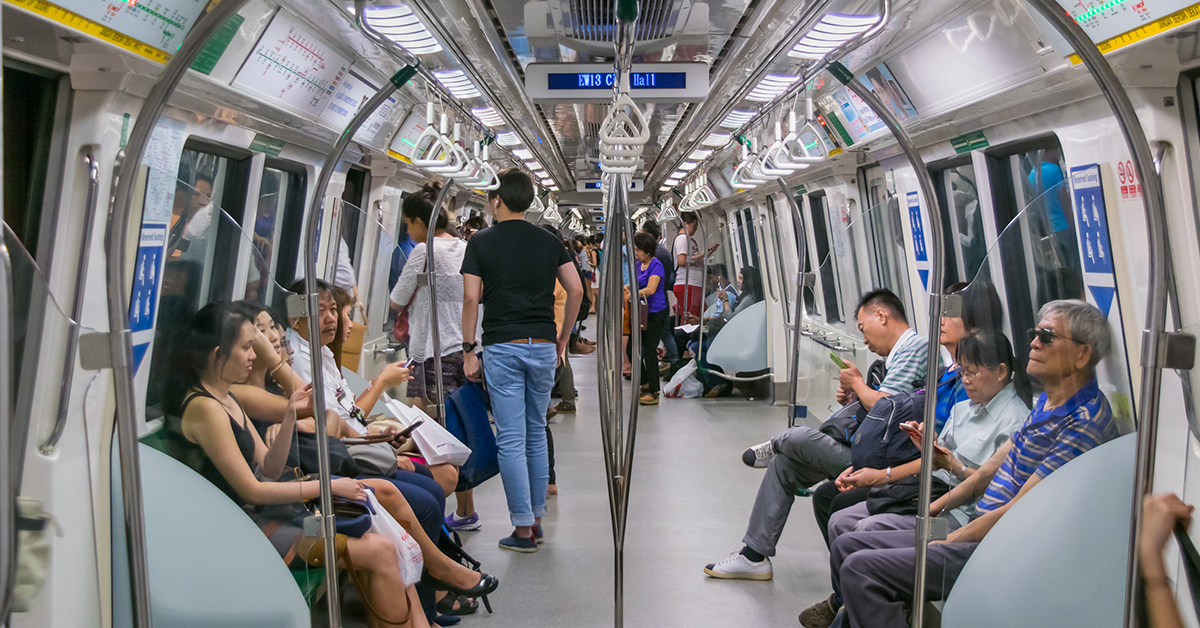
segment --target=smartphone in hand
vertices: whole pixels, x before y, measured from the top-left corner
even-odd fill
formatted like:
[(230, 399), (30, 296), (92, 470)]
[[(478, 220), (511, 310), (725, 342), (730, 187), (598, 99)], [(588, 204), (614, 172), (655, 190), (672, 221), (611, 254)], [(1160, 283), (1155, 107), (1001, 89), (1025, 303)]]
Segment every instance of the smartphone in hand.
[(395, 436), (399, 437), (407, 438), (413, 431), (419, 427), (424, 424), (424, 419), (419, 419), (408, 426), (403, 430)]
[(411, 369), (414, 365), (416, 360), (415, 359), (410, 357), (402, 366), (406, 369)]
[(849, 367), (841, 358), (831, 351), (830, 356), (831, 360), (837, 365), (839, 369), (845, 369)]

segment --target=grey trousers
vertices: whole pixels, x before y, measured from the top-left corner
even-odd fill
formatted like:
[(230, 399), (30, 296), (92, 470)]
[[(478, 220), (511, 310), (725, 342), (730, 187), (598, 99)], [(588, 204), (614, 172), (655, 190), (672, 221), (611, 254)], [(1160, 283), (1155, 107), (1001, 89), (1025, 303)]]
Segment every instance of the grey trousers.
[(753, 550), (766, 556), (774, 556), (778, 540), (785, 525), (795, 498), (795, 491), (835, 477), (851, 465), (850, 448), (812, 428), (802, 426), (788, 429), (771, 439), (776, 454), (770, 462), (759, 489), (743, 543)]
[[(837, 573), (849, 628), (907, 628), (907, 608), (913, 597), (916, 549), (914, 533), (909, 530), (851, 532), (841, 535), (830, 551), (837, 556), (840, 569)], [(927, 576), (925, 586), (926, 597), (930, 600), (944, 600), (978, 543), (935, 543), (928, 546)]]
[[(831, 551), (831, 578), (837, 600), (842, 601), (838, 583), (839, 573), (846, 556), (841, 554), (843, 550), (836, 552), (832, 549), (837, 539), (846, 534), (853, 532), (912, 531), (915, 539), (916, 516), (887, 513), (871, 515), (865, 502), (835, 512), (830, 520), (828, 532)], [(948, 531), (954, 531), (961, 526), (954, 517), (944, 517), (948, 523)]]

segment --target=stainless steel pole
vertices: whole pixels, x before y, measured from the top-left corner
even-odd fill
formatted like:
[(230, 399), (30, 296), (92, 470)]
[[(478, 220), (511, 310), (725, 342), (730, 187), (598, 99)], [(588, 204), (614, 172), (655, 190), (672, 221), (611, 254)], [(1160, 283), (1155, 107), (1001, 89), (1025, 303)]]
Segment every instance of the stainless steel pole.
[(447, 179), (434, 202), (427, 226), (426, 274), (429, 293), (431, 333), (436, 386), (435, 411), (435, 419), (441, 425), (445, 426), (445, 394), (442, 373), (441, 349), (439, 320), (437, 308), (436, 273), (434, 258), (434, 243), (437, 220), (440, 214), (440, 209), (454, 183), (454, 179)]
[(928, 354), (926, 381), (926, 401), (924, 411), (924, 436), (922, 446), (922, 465), (919, 477), (919, 488), (916, 568), (912, 615), (913, 626), (922, 626), (925, 596), (924, 585), (927, 574), (927, 546), (932, 530), (929, 511), (932, 488), (933, 455), (935, 442), (936, 400), (938, 377), (940, 326), (943, 299), (941, 293), (944, 280), (944, 243), (942, 239), (941, 211), (929, 172), (918, 150), (890, 110), (866, 87), (837, 61), (828, 66), (832, 73), (864, 102), (881, 119), (891, 132), (915, 171), (928, 210), (931, 226), (931, 268), (928, 289), (929, 293)]
[(86, 148), (83, 159), (88, 171), (87, 191), (83, 219), (81, 250), (77, 267), (76, 288), (73, 296), (71, 315), (60, 390), (55, 422), (49, 434), (39, 445), (39, 451), (44, 455), (50, 455), (54, 450), (65, 428), (69, 406), (80, 327), (79, 322), (82, 316), (83, 302), (90, 257), (91, 236), (97, 211), (99, 183), (99, 165), (91, 148)]
[(109, 356), (113, 367), (116, 404), (115, 420), (119, 453), (125, 530), (131, 581), (133, 625), (144, 628), (151, 626), (150, 601), (137, 434), (132, 345), (128, 321), (129, 302), (127, 293), (126, 260), (129, 226), (132, 213), (130, 205), (135, 177), (152, 132), (174, 89), (212, 35), (244, 4), (246, 0), (223, 0), (209, 3), (205, 13), (184, 39), (179, 49), (171, 58), (150, 91), (137, 116), (116, 175), (106, 231), (107, 306), (110, 330)]
[(14, 306), (12, 290), (12, 270), (10, 256), (4, 239), (0, 236), (0, 434), (5, 439), (0, 445), (0, 625), (7, 625), (10, 608), (12, 590), (15, 583), (17, 555), (16, 507), (17, 487), (13, 477), (13, 471), (15, 445), (13, 441), (12, 410), (13, 389), (12, 382), (12, 310)]
[(1136, 112), (1119, 80), (1102, 54), (1074, 19), (1052, 0), (1032, 0), (1030, 4), (1065, 38), (1079, 56), (1100, 88), (1122, 130), (1143, 190), (1143, 201), (1149, 238), (1146, 318), (1141, 357), (1142, 370), (1137, 452), (1128, 554), (1125, 626), (1138, 626), (1135, 605), (1139, 571), (1138, 543), (1143, 519), (1142, 501), (1152, 488), (1161, 386), (1161, 372), (1167, 362), (1167, 347), (1171, 337), (1166, 332), (1167, 285), (1166, 276), (1168, 263), (1167, 250), (1166, 215), (1161, 180), (1154, 168), (1154, 157)]
[[(319, 297), (317, 289), (317, 233), (320, 221), (319, 208), (323, 206), (325, 193), (336, 165), (356, 132), (369, 116), (416, 73), (413, 66), (406, 66), (399, 71), (363, 105), (349, 123), (323, 163), (308, 210), (304, 244), (305, 248), (305, 297), (308, 341), (312, 366), (313, 413), (316, 434), (327, 433), (326, 403), (321, 352), (322, 347), (319, 314)], [(323, 438), (317, 438), (318, 452), (321, 518), (327, 574), (327, 603), (330, 628), (337, 628), (341, 625), (337, 570), (337, 559), (334, 539), (336, 532), (333, 514), (328, 442)]]
[[(798, 376), (799, 378), (801, 324), (804, 312), (803, 301), (805, 285), (803, 280), (807, 251), (807, 241), (797, 241), (797, 288), (793, 321), (792, 352), (789, 368), (789, 409), (788, 424), (789, 428), (795, 426), (797, 418), (796, 413), (798, 405)], [(797, 228), (798, 234), (804, 231), (799, 227), (804, 224), (802, 213), (785, 180), (781, 177), (777, 181), (783, 195), (787, 200), (792, 213), (792, 219)]]

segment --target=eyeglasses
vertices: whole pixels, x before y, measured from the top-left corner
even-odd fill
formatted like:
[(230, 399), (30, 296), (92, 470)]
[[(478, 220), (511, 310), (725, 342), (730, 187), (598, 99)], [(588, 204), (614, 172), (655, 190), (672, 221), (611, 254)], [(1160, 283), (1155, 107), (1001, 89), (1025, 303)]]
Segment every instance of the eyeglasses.
[(1057, 338), (1061, 338), (1078, 344), (1082, 344), (1068, 336), (1058, 333), (1049, 328), (1032, 328), (1027, 331), (1027, 338), (1031, 343), (1036, 337), (1040, 343), (1049, 346)]
[(960, 371), (961, 379), (965, 381), (969, 380), (973, 381), (981, 374), (990, 370), (995, 367), (988, 367), (986, 366), (974, 371), (969, 371), (964, 368)]

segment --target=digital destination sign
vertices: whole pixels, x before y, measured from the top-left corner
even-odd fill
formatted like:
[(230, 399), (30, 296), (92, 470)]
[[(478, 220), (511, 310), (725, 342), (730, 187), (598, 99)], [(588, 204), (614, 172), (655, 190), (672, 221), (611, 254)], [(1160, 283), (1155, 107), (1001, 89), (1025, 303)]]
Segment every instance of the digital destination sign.
[[(615, 76), (614, 72), (602, 73), (579, 72), (581, 73), (548, 73), (547, 78), (547, 88), (551, 90), (571, 90), (586, 89), (611, 90), (614, 84)], [(659, 89), (687, 89), (687, 74), (683, 72), (637, 72), (630, 75), (630, 90)]]

